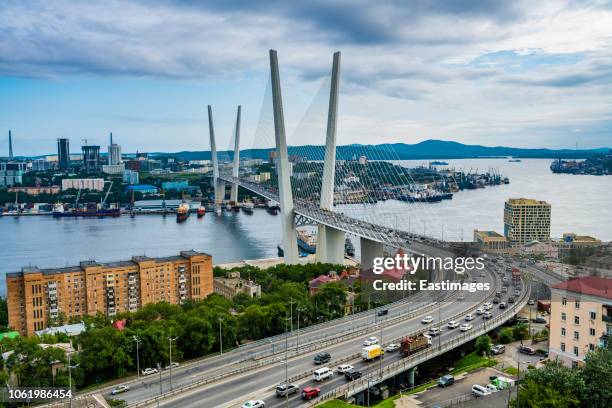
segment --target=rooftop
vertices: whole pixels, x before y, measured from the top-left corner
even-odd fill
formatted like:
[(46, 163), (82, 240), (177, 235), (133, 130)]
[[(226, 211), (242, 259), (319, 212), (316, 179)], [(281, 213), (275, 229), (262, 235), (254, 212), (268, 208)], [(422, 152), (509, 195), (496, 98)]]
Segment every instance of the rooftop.
[(612, 279), (591, 276), (581, 278), (573, 279), (557, 284), (551, 288), (565, 290), (569, 292), (578, 293), (601, 297), (609, 299), (612, 299)]
[(508, 199), (507, 203), (513, 205), (545, 205), (550, 206), (550, 204), (544, 201), (537, 200), (533, 199), (523, 198), (511, 198), (509, 199)]

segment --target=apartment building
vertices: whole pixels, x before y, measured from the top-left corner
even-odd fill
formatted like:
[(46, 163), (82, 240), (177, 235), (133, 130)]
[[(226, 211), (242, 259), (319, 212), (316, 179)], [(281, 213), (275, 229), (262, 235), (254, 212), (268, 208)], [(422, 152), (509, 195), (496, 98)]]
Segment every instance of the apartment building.
[(213, 284), (214, 292), (230, 299), (238, 294), (243, 293), (253, 298), (257, 298), (261, 297), (261, 286), (253, 281), (241, 278), (240, 272), (227, 272), (225, 277), (216, 277)]
[(550, 359), (558, 359), (568, 366), (574, 366), (582, 364), (586, 355), (597, 347), (606, 345), (612, 336), (612, 279), (597, 277), (584, 277), (567, 281), (551, 287), (550, 343), (549, 354)]
[(522, 244), (534, 241), (548, 241), (550, 237), (551, 207), (549, 203), (532, 199), (520, 198), (506, 200), (504, 211), (504, 235), (511, 244)]
[(101, 313), (111, 317), (122, 312), (134, 312), (145, 305), (164, 301), (174, 304), (179, 304), (188, 299), (199, 301), (213, 292), (212, 257), (205, 253), (194, 251), (181, 251), (179, 255), (160, 258), (152, 258), (145, 256), (134, 256), (131, 260), (106, 263), (99, 263), (95, 261), (83, 261), (79, 265), (62, 268), (40, 269), (34, 266), (22, 268), (21, 272), (8, 273), (6, 278), (9, 325), (25, 336), (54, 325), (58, 322), (60, 315), (67, 319), (84, 315), (94, 315)]

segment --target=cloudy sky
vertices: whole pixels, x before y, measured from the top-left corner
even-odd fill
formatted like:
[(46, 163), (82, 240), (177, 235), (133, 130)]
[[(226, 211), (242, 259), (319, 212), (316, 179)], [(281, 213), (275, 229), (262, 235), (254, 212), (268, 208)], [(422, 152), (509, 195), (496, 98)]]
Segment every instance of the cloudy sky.
[[(228, 147), (236, 104), (242, 104), (245, 141), (255, 132), (268, 80), (268, 48), (278, 49), (288, 132), (297, 125), (328, 77), (333, 51), (342, 51), (342, 75), (338, 143), (416, 142), (428, 139), (452, 140), (472, 144), (563, 148), (612, 146), (612, 3), (608, 1), (351, 1), (199, 1), (141, 0), (100, 2), (3, 0), (0, 5), (0, 153), (5, 155), (8, 128), (13, 130), (16, 154), (54, 153), (56, 137), (69, 137), (75, 151), (84, 139), (105, 146), (111, 130), (125, 151), (168, 151), (208, 149), (205, 105), (213, 105), (220, 147)], [(323, 141), (323, 134), (312, 138)]]

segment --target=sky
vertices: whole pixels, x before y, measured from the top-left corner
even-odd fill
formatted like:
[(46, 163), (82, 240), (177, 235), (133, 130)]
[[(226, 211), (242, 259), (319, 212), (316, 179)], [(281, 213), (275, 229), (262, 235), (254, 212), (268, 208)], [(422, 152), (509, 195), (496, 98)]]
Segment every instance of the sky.
[(285, 116), (290, 145), (324, 142), (324, 123), (321, 131), (293, 132), (309, 108), (318, 112), (323, 123), (333, 51), (342, 52), (338, 129), (338, 144), (395, 142), (416, 143), (430, 138), (491, 146), (570, 148), (612, 147), (612, 1), (498, 1), (488, 0), (424, 1), (322, 0), (291, 2), (276, 0), (197, 1), (179, 0), (110, 0), (101, 2), (4, 0), (0, 4), (0, 156), (8, 153), (8, 128), (13, 131), (15, 155), (54, 154), (58, 137), (69, 137), (73, 152), (83, 143), (107, 145), (109, 131), (126, 152), (200, 150), (209, 149), (206, 105), (213, 106), (218, 148), (229, 148), (237, 104), (242, 105), (243, 147), (253, 144), (262, 114), (269, 115), (269, 98), (265, 98), (269, 75), (268, 49), (278, 50)]

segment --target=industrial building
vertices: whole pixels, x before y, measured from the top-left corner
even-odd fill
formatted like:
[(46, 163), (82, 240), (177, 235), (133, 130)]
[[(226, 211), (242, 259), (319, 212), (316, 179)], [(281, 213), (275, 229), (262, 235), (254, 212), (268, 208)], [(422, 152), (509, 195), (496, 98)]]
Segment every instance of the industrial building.
[(80, 189), (96, 191), (103, 191), (105, 181), (101, 178), (93, 178), (89, 179), (62, 179), (62, 190), (73, 189)]
[(129, 261), (102, 263), (94, 261), (83, 261), (79, 265), (61, 268), (40, 269), (34, 266), (24, 267), (20, 272), (8, 273), (6, 277), (9, 326), (26, 336), (54, 325), (60, 314), (67, 319), (100, 313), (110, 317), (122, 312), (134, 312), (147, 304), (165, 301), (174, 304), (179, 304), (186, 300), (201, 300), (213, 292), (212, 257), (204, 252), (191, 251), (181, 251), (178, 256), (155, 258), (144, 256), (135, 256)]
[(521, 244), (537, 241), (548, 241), (550, 238), (551, 206), (548, 202), (531, 199), (520, 198), (518, 199), (510, 199), (505, 203), (504, 216), (504, 235), (512, 245)]

